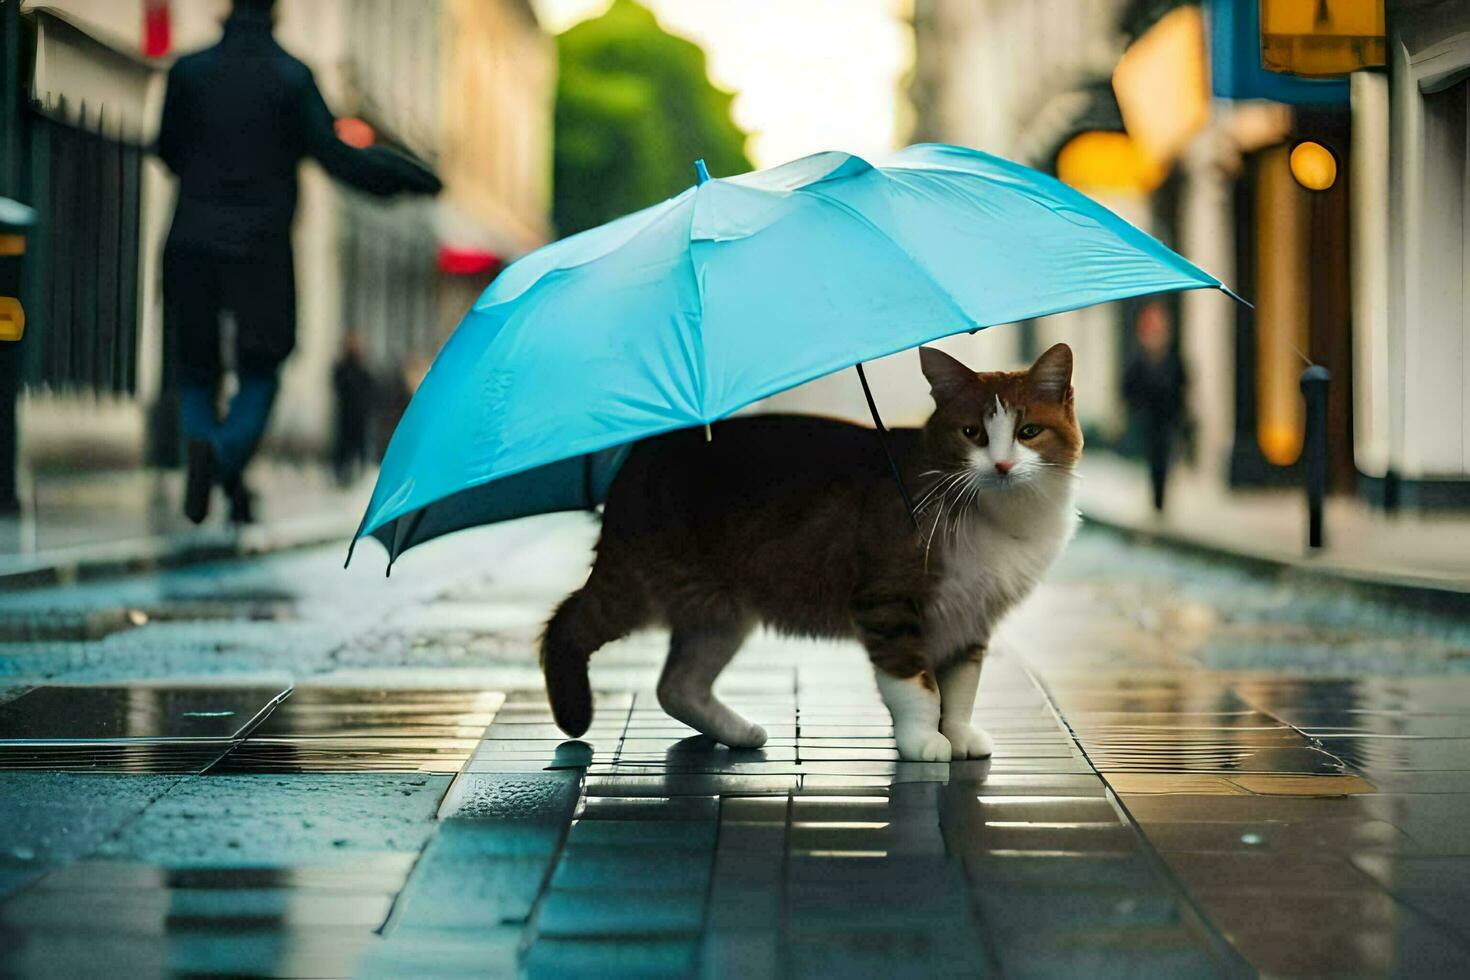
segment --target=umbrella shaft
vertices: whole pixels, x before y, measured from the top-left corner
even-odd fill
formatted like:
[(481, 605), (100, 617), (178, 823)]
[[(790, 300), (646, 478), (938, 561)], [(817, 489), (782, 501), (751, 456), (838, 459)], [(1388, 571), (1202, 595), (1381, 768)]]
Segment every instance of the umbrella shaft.
[(875, 429), (907, 511), (916, 530), (919, 526), (915, 509), (909, 493), (903, 481), (900, 470), (892, 453), (887, 435), (887, 431), (881, 419), (867, 379), (862, 362), (858, 362), (855, 366), (862, 385), (866, 400), (875, 425)]

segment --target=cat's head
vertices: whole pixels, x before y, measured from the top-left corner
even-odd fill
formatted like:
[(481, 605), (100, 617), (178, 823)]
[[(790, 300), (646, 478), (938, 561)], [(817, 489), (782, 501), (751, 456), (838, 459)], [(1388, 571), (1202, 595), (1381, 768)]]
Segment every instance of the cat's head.
[(1059, 343), (1044, 352), (1026, 372), (974, 372), (954, 358), (934, 348), (920, 347), (922, 369), (937, 407), (925, 426), (925, 441), (932, 461), (944, 473), (963, 472), (982, 490), (1032, 486), (1052, 475), (1071, 471), (1081, 454), (1084, 440), (1076, 419), (1071, 381), (1073, 358), (1069, 346)]

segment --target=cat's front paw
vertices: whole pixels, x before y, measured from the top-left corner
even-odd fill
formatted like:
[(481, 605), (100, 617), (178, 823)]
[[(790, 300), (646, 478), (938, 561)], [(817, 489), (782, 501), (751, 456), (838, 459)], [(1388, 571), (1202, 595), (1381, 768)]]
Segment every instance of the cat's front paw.
[(993, 754), (993, 741), (986, 731), (964, 723), (944, 726), (940, 730), (952, 747), (952, 758), (956, 760), (986, 758)]
[(900, 758), (905, 761), (946, 762), (951, 761), (952, 753), (951, 744), (947, 738), (935, 729), (899, 728), (894, 732)]

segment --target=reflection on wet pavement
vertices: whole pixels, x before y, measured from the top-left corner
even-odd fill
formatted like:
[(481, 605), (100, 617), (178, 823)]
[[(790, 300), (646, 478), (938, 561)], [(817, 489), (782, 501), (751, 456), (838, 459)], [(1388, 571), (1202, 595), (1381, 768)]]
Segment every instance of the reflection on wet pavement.
[(301, 687), (223, 760), (215, 771), (226, 772), (422, 771), (455, 773), (474, 750), (504, 697), (499, 691), (467, 690), (398, 691)]
[[(1085, 533), (1058, 575), (1009, 625), (986, 665), (975, 719), (996, 737), (995, 759), (946, 765), (902, 763), (860, 651), (756, 637), (721, 681), (721, 696), (771, 733), (760, 751), (725, 750), (668, 719), (651, 696), (664, 639), (639, 637), (601, 652), (593, 666), (598, 715), (583, 740), (567, 741), (554, 726), (538, 681), (533, 642), (544, 610), (586, 567), (574, 540), (522, 534), (544, 550), (534, 563), (492, 555), (474, 571), (372, 593), (373, 603), (334, 595), (324, 574), (300, 578), (299, 594), (252, 563), (196, 581), (180, 576), (47, 592), (38, 606), (58, 615), (54, 628), (12, 596), (0, 597), (0, 672), (16, 681), (0, 693), (0, 975), (215, 973), (304, 976), (502, 975), (905, 976), (1469, 975), (1470, 677), (1424, 654), (1470, 645), (1470, 629), (1337, 598), (1304, 593)], [(168, 677), (190, 658), (243, 676), (233, 683), (113, 683), (112, 677)], [(1333, 675), (1312, 650), (1348, 638)], [(1279, 669), (1292, 645), (1306, 651), (1300, 671)], [(366, 620), (349, 628), (339, 621), (344, 601)], [(127, 609), (159, 613), (142, 624), (118, 618)]]
[(227, 740), (240, 737), (264, 717), (290, 691), (282, 688), (261, 689), (218, 686), (185, 688), (132, 686), (128, 687), (39, 687), (0, 707), (0, 742), (56, 743), (74, 741), (133, 743), (156, 741)]
[(38, 687), (0, 705), (0, 769), (158, 773), (198, 773), (217, 762), (288, 694), (290, 689), (228, 686), (174, 687), (160, 685), (123, 687)]
[[(1222, 659), (1224, 645), (1262, 641), (1261, 622), (1287, 621), (1287, 638), (1356, 613), (1353, 604), (1307, 601), (1298, 623), (1265, 598), (1270, 591), (1237, 589), (1246, 611), (1230, 611), (1216, 592), (1211, 616), (1200, 617), (1176, 593), (1144, 598), (1147, 576), (1124, 587), (1053, 592), (1026, 610), (1027, 661), (1043, 678), (1069, 728), (1129, 816), (1209, 920), (1255, 969), (1274, 975), (1464, 975), (1470, 971), (1470, 920), (1464, 916), (1463, 891), (1447, 886), (1446, 875), (1413, 876), (1470, 849), (1470, 676), (1352, 677), (1202, 669), (1205, 664), (1248, 661), (1244, 646)], [(1413, 638), (1359, 633), (1336, 662), (1346, 668), (1362, 650), (1396, 651)], [(1043, 629), (1049, 617), (1066, 617), (1067, 627)], [(1268, 650), (1257, 662), (1272, 665), (1277, 654)], [(1321, 670), (1309, 655), (1302, 667)]]

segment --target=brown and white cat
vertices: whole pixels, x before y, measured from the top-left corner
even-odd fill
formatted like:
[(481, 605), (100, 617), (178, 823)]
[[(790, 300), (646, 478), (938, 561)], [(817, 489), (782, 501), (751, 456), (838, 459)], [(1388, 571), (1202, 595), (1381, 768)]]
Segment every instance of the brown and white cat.
[(1001, 617), (1031, 591), (1076, 530), (1072, 472), (1084, 444), (1073, 407), (1071, 350), (1058, 343), (1024, 372), (977, 373), (935, 348), (919, 350), (937, 408), (922, 429), (893, 429), (891, 442), (906, 485), (915, 491), (919, 528), (915, 529), (872, 430), (834, 420), (797, 416), (747, 416), (715, 423), (711, 442), (698, 430), (682, 430), (645, 441), (633, 449), (610, 489), (595, 561), (586, 584), (563, 601), (547, 625), (540, 656), (557, 725), (572, 737), (586, 732), (593, 713), (587, 661), (599, 647), (645, 626), (669, 627), (670, 651), (656, 690), (667, 714), (731, 747), (760, 747), (767, 734), (715, 698), (712, 684), (757, 624), (798, 636), (859, 639), (870, 655), (902, 759), (936, 761), (989, 756), (992, 740), (970, 724), (983, 655)]

